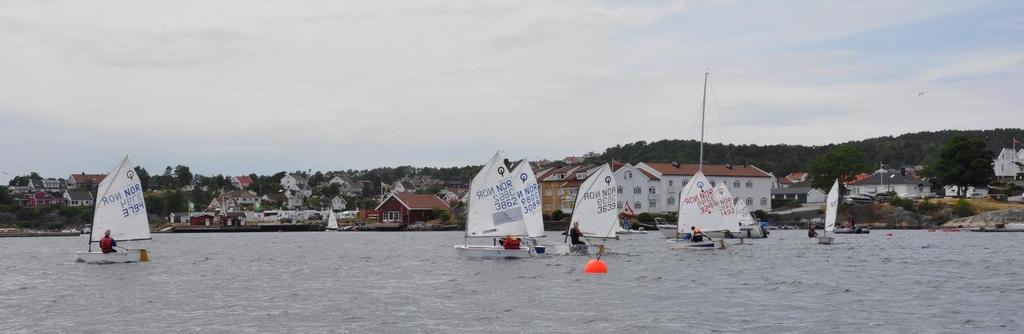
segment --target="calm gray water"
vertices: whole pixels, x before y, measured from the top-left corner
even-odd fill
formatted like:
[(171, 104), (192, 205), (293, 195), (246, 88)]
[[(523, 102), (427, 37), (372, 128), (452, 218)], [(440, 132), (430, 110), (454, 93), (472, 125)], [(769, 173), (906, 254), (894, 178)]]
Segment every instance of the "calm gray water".
[(774, 231), (770, 238), (720, 251), (672, 251), (659, 234), (632, 235), (610, 245), (615, 253), (605, 257), (611, 272), (603, 277), (582, 274), (585, 257), (565, 256), (519, 260), (468, 260), (457, 257), (451, 245), (462, 242), (462, 232), (376, 233), (309, 232), (305, 233), (157, 234), (152, 241), (135, 243), (150, 250), (152, 262), (143, 264), (90, 265), (73, 262), (73, 251), (84, 249), (86, 238), (0, 238), (0, 333), (74, 332), (186, 333), (265, 332), (603, 332), (904, 333), (1021, 332), (1024, 307), (1023, 261), (1020, 254), (1024, 233), (954, 233), (915, 231), (875, 231), (869, 235), (840, 235), (831, 247), (813, 244), (802, 231)]

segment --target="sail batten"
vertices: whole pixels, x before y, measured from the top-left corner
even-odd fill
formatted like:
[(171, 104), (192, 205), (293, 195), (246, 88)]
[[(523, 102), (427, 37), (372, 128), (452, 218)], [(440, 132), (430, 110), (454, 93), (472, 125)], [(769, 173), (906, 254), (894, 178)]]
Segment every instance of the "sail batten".
[(144, 240), (151, 239), (147, 213), (141, 184), (127, 155), (101, 182), (98, 186), (98, 195), (96, 199), (95, 210), (90, 241), (95, 242), (103, 238), (105, 231), (110, 230), (112, 238), (121, 241)]

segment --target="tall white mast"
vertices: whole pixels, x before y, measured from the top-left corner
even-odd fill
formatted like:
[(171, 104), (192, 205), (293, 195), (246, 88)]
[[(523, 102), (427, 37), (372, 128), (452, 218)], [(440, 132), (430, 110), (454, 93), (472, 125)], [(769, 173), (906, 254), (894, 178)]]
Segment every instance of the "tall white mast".
[(705, 76), (703, 94), (702, 98), (701, 121), (701, 133), (700, 142), (699, 165), (699, 171), (703, 172), (702, 171), (703, 159), (704, 131), (705, 116), (706, 100), (707, 82), (708, 80), (709, 72), (705, 72)]

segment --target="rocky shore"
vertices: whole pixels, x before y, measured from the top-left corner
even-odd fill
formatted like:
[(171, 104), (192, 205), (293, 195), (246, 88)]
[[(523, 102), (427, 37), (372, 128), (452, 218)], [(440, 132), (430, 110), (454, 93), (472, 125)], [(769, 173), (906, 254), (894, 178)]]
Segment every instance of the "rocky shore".
[(1010, 223), (1024, 223), (1024, 210), (1008, 209), (987, 212), (972, 216), (954, 219), (942, 225), (944, 227), (982, 228), (980, 227), (990, 228), (994, 228), (998, 225), (1004, 225)]

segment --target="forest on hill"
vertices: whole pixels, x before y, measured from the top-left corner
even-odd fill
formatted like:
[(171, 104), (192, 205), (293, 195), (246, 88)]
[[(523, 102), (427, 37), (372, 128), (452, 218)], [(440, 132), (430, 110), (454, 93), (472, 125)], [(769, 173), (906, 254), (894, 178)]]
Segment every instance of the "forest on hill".
[[(812, 161), (825, 152), (841, 144), (849, 144), (857, 149), (869, 165), (876, 166), (881, 163), (888, 167), (894, 167), (912, 165), (923, 165), (935, 158), (939, 149), (950, 137), (960, 134), (970, 137), (984, 139), (992, 151), (998, 153), (1002, 148), (1011, 146), (1014, 138), (1024, 142), (1024, 129), (1018, 128), (987, 130), (951, 130), (916, 132), (893, 137), (889, 136), (818, 146), (791, 145), (787, 144), (769, 145), (742, 145), (711, 143), (705, 143), (705, 162), (718, 164), (755, 165), (764, 170), (782, 176), (794, 171), (807, 171)], [(653, 142), (640, 141), (633, 143), (611, 147), (597, 157), (591, 158), (588, 162), (598, 162), (614, 160), (633, 163), (642, 162), (667, 162), (696, 163), (699, 155), (699, 143), (695, 140), (662, 140)]]

